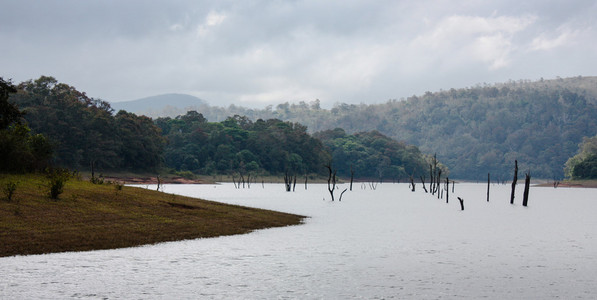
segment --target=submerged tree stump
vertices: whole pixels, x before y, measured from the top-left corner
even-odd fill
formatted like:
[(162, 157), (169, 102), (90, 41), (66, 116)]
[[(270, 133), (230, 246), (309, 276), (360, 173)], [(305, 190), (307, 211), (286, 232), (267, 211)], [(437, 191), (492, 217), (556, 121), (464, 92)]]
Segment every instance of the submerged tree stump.
[[(414, 192), (415, 192), (415, 185), (413, 176), (411, 174), (410, 179), (410, 183), (411, 191)], [(424, 183), (423, 184), (424, 186)]]
[(510, 204), (514, 204), (515, 193), (515, 189), (517, 181), (518, 167), (517, 160), (515, 160), (515, 164), (514, 175), (512, 184), (511, 195)]
[(461, 209), (462, 210), (464, 210), (464, 201), (461, 197), (457, 197), (460, 203)]
[(424, 175), (423, 177), (421, 174), (420, 178), (422, 183), (423, 190), (424, 188), (425, 193), (428, 193), (428, 191), (425, 185)]
[(487, 184), (487, 202), (489, 202), (490, 196), (490, 173), (488, 173)]
[(351, 179), (350, 177), (350, 191), (352, 191), (353, 182), (354, 176), (354, 171), (352, 163), (350, 166)]
[(449, 201), (449, 177), (446, 177), (446, 183), (445, 187), (446, 195), (446, 203), (450, 202)]
[(528, 199), (530, 184), (530, 172), (527, 172), (525, 178), (525, 186), (523, 196), (523, 206), (525, 206), (526, 207), (528, 203)]

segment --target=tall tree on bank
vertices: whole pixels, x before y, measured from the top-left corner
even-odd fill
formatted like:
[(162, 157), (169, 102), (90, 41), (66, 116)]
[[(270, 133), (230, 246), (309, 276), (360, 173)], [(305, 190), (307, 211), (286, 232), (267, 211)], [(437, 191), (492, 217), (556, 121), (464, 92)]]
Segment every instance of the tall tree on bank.
[[(154, 170), (160, 166), (160, 160), (154, 158), (162, 154), (162, 139), (157, 128), (152, 122), (134, 120), (139, 128), (132, 130), (126, 126), (120, 126), (118, 117), (114, 117), (112, 108), (107, 102), (89, 97), (85, 94), (66, 84), (60, 83), (52, 77), (43, 76), (36, 80), (29, 80), (18, 85), (16, 94), (12, 95), (11, 99), (25, 110), (25, 118), (33, 132), (44, 134), (51, 140), (55, 148), (54, 163), (60, 166), (76, 169), (89, 169), (92, 165), (105, 170), (125, 169), (134, 170)], [(128, 156), (124, 159), (125, 154), (130, 153), (132, 148), (135, 148), (135, 156)], [(137, 117), (127, 116), (128, 119)]]
[(9, 101), (10, 95), (16, 93), (16, 89), (11, 82), (7, 81), (0, 77), (0, 158), (0, 171), (5, 172), (23, 172), (43, 169), (47, 166), (52, 153), (52, 148), (46, 137), (40, 134), (31, 134), (30, 130), (26, 125), (22, 124), (21, 119), (23, 115), (15, 105)]

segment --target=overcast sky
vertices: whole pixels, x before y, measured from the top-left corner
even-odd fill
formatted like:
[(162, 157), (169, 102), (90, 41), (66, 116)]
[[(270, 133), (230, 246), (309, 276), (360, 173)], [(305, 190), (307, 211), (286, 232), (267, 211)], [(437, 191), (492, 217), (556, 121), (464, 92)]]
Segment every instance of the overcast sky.
[(234, 104), (260, 108), (277, 103), (320, 100), (324, 107), (330, 107), (335, 103), (379, 103), (432, 91), (514, 80), (597, 75), (597, 1), (566, 0), (502, 1), (479, 0), (355, 1), (348, 0), (326, 1), (216, 1), (176, 0), (172, 1), (118, 0), (0, 0), (0, 76), (16, 83), (46, 75), (73, 86), (92, 97), (115, 102), (168, 93), (185, 93), (199, 97), (214, 105)]

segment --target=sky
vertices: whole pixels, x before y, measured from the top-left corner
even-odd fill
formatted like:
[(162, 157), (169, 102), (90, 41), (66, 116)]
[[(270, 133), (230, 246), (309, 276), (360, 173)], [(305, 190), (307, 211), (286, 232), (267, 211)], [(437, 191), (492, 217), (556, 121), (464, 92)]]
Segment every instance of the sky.
[(281, 103), (320, 100), (323, 107), (330, 107), (336, 103), (379, 103), (435, 91), (517, 80), (534, 80), (597, 75), (597, 1), (567, 0), (498, 1), (494, 0), (428, 0), (406, 1), (331, 0), (209, 1), (185, 0), (157, 1), (133, 0), (0, 0), (0, 76), (17, 83), (46, 75), (70, 85), (94, 98), (116, 102), (169, 93), (181, 93), (196, 96), (213, 105), (226, 106), (231, 104), (258, 108)]

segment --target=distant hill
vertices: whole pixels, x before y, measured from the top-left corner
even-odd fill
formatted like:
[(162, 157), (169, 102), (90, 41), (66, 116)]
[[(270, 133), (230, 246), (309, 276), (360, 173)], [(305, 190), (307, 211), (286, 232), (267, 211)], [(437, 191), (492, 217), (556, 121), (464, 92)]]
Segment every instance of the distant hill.
[(436, 153), (439, 160), (450, 168), (450, 178), (482, 180), (490, 173), (493, 180), (511, 180), (515, 158), (519, 161), (521, 173), (530, 171), (533, 178), (560, 179), (564, 176), (564, 163), (578, 152), (578, 144), (583, 141), (583, 137), (593, 137), (597, 131), (597, 77), (570, 77), (536, 81), (522, 80), (501, 83), (477, 85), (473, 87), (444, 90), (378, 104), (337, 104), (330, 110), (320, 108), (318, 102), (283, 103), (262, 110), (248, 109), (236, 106), (225, 108), (208, 107), (197, 111), (210, 120), (219, 120), (235, 114), (247, 116), (251, 120), (276, 118), (285, 121), (298, 122), (308, 127), (310, 133), (342, 127), (347, 134), (375, 130), (396, 140), (415, 145), (423, 152), (429, 154)]
[[(437, 91), (379, 104), (352, 104), (338, 103), (331, 109), (322, 109), (318, 101), (293, 103), (283, 103), (263, 109), (251, 109), (233, 105), (225, 108), (200, 104), (193, 108), (211, 122), (218, 122), (236, 114), (255, 120), (272, 118), (300, 123), (308, 127), (310, 133), (342, 127), (347, 134), (375, 130), (396, 140), (417, 146), (424, 153), (437, 154), (437, 158), (449, 168), (451, 178), (482, 180), (490, 173), (493, 180), (511, 180), (514, 159), (519, 161), (521, 173), (530, 171), (534, 178), (561, 179), (564, 175), (564, 163), (578, 152), (578, 144), (582, 142), (584, 137), (593, 137), (597, 131), (597, 77), (576, 77), (534, 81), (522, 80)], [(168, 100), (171, 109), (155, 111), (161, 116), (185, 115), (187, 109), (181, 108), (174, 110)], [(145, 114), (155, 118), (158, 114)]]
[(142, 98), (135, 100), (120, 102), (114, 102), (110, 103), (112, 108), (117, 112), (123, 110), (137, 114), (151, 117), (166, 116), (175, 116), (186, 113), (187, 109), (195, 109), (208, 104), (203, 100), (192, 95), (172, 93)]

